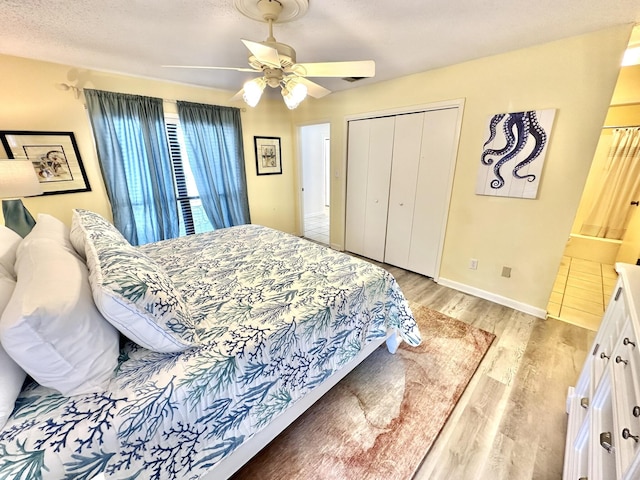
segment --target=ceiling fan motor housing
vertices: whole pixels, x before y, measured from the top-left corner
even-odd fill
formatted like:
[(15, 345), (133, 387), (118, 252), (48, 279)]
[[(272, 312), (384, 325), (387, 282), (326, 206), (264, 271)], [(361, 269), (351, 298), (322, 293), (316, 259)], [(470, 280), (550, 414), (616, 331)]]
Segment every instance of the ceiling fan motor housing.
[[(296, 64), (296, 52), (292, 47), (286, 44), (278, 42), (263, 41), (262, 44), (277, 50), (281, 68), (286, 69)], [(260, 70), (264, 69), (265, 67), (254, 55), (250, 55), (248, 61), (249, 65), (254, 68)]]

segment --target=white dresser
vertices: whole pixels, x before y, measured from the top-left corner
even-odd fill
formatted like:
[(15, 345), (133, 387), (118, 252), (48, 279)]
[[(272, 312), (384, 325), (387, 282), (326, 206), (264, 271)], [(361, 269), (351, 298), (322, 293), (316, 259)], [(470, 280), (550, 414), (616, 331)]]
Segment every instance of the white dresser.
[(640, 479), (640, 345), (637, 341), (640, 337), (640, 266), (617, 263), (616, 267), (619, 277), (591, 349), (587, 357), (577, 384), (569, 389), (567, 401), (568, 423), (563, 480), (591, 480)]

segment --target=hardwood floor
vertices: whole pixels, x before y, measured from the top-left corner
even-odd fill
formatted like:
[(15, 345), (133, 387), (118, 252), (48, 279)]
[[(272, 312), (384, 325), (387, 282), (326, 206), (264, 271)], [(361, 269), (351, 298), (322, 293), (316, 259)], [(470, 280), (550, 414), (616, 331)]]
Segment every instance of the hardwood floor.
[(595, 332), (555, 319), (543, 320), (485, 300), (439, 285), (426, 277), (384, 264), (378, 264), (392, 273), (409, 301), (419, 303), (495, 334), (495, 340), (433, 447), (424, 460), (413, 480), (473, 480), (560, 479), (562, 474), (567, 418), (565, 407), (567, 388), (576, 383), (586, 355), (595, 336)]

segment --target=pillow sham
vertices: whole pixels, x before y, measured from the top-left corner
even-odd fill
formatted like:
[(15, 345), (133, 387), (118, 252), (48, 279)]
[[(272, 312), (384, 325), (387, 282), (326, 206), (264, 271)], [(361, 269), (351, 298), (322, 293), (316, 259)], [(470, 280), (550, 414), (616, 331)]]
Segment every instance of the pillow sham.
[[(4, 427), (15, 406), (15, 402), (20, 392), (26, 376), (26, 374), (5, 351), (0, 344), (0, 429)], [(3, 311), (10, 299), (15, 287), (15, 281), (7, 277), (0, 277), (0, 315)]]
[(15, 273), (14, 266), (18, 247), (22, 241), (22, 237), (14, 231), (3, 225), (0, 228), (0, 276), (6, 276), (15, 279)]
[(70, 240), (75, 250), (82, 258), (86, 259), (85, 244), (85, 235), (91, 235), (95, 237), (104, 237), (114, 243), (119, 243), (130, 244), (118, 230), (116, 227), (99, 214), (83, 209), (74, 209), (72, 215), (72, 224), (70, 232)]
[(5, 350), (17, 364), (40, 384), (54, 389), (66, 396), (104, 391), (117, 366), (119, 351), (119, 334), (101, 315), (94, 305), (88, 278), (88, 270), (80, 258), (52, 238), (36, 238), (24, 239), (15, 264), (18, 280), (14, 292), (0, 319), (0, 340)]
[(147, 349), (158, 352), (177, 352), (182, 351), (196, 344), (198, 340), (195, 325), (186, 303), (164, 269), (140, 250), (130, 245), (113, 226), (95, 214), (79, 211), (74, 217), (84, 233), (83, 237), (86, 262), (90, 272), (89, 278), (95, 303), (102, 315), (125, 336)]

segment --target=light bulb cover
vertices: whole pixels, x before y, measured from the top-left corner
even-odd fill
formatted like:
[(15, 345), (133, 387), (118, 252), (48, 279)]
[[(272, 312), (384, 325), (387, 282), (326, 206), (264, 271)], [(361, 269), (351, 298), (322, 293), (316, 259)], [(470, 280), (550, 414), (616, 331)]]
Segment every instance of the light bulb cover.
[(303, 84), (292, 78), (286, 82), (281, 91), (283, 98), (285, 103), (289, 109), (293, 109), (297, 108), (302, 101), (306, 98), (307, 94), (307, 87)]
[(266, 85), (266, 81), (262, 78), (257, 78), (252, 80), (245, 83), (243, 87), (243, 98), (246, 103), (251, 107), (255, 107), (259, 102), (263, 92)]

